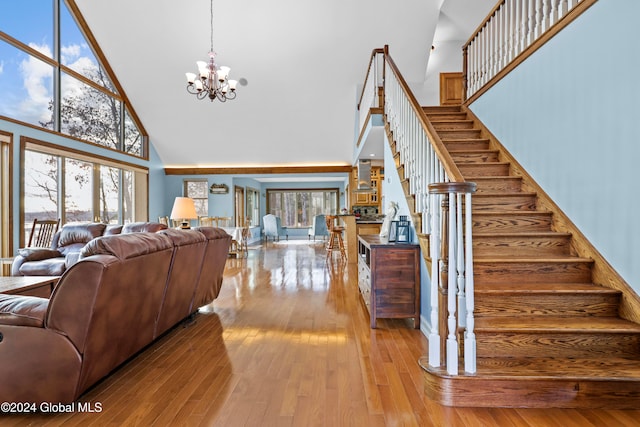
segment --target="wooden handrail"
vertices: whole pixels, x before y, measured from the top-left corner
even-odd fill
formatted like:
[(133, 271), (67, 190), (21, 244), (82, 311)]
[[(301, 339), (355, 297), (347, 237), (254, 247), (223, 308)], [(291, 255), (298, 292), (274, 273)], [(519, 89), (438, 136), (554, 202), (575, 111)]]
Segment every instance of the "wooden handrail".
[(456, 182), (464, 182), (465, 180), (462, 174), (459, 170), (442, 141), (416, 99), (398, 68), (386, 49), (385, 50), (385, 60), (389, 65), (408, 99), (422, 126), (426, 131), (430, 139), (432, 145), (451, 181)]
[(384, 53), (384, 49), (382, 48), (375, 48), (374, 50), (373, 48), (370, 58), (369, 65), (363, 81), (365, 84), (364, 84), (358, 101), (357, 108), (360, 109), (361, 103), (364, 96), (365, 90), (366, 88), (366, 83), (369, 77), (370, 72), (372, 68), (372, 64), (378, 54), (380, 54)]

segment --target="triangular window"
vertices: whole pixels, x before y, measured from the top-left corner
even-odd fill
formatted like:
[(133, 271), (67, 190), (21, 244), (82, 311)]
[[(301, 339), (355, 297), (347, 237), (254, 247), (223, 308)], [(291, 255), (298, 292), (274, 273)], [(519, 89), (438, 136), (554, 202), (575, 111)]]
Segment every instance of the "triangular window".
[(69, 0), (69, 8), (64, 0), (0, 0), (0, 94), (0, 115), (69, 135), (91, 143), (117, 150), (139, 157), (145, 157), (147, 152), (147, 141), (136, 115), (117, 89), (118, 85), (108, 74), (98, 58), (103, 58), (96, 46), (92, 47), (85, 35), (83, 19), (75, 19), (71, 11), (77, 10), (73, 1)]

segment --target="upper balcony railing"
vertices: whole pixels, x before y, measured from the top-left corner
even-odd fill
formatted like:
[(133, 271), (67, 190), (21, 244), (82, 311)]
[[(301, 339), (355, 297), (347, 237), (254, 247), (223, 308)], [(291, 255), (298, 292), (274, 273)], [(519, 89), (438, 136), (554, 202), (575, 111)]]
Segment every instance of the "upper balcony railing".
[(463, 79), (465, 100), (473, 100), (512, 70), (589, 7), (598, 0), (501, 0), (478, 28), (473, 35), (463, 47)]

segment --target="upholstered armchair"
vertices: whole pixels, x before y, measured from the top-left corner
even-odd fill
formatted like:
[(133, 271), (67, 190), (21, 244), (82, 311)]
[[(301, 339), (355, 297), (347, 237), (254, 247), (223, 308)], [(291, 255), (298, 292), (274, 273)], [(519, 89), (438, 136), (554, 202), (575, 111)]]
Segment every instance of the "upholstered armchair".
[(288, 236), (286, 227), (282, 227), (280, 218), (272, 214), (268, 214), (263, 217), (264, 234), (266, 241), (270, 236), (275, 240), (273, 241), (279, 240), (280, 236), (284, 236), (288, 241)]
[(323, 239), (329, 235), (325, 219), (325, 215), (321, 214), (314, 216), (312, 224), (308, 232), (309, 241), (313, 235), (313, 239), (315, 242), (316, 236), (322, 236)]

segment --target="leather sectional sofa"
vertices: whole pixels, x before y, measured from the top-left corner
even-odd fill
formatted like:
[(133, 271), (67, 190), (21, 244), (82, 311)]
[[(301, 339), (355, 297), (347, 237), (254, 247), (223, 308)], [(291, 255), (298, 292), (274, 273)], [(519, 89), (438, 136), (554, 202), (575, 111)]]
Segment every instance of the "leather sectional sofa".
[(108, 225), (100, 223), (76, 224), (65, 225), (53, 235), (51, 248), (28, 248), (20, 249), (12, 264), (11, 276), (60, 276), (71, 265), (77, 261), (81, 250), (88, 242), (97, 237), (118, 234), (124, 234), (134, 232), (154, 232), (168, 228), (164, 224), (153, 222), (138, 222), (122, 225)]
[(75, 400), (86, 390), (182, 320), (196, 312), (199, 307), (212, 301), (219, 293), (231, 238), (223, 229), (203, 227), (190, 230), (165, 229), (155, 233), (146, 232), (109, 235), (93, 239), (82, 248), (79, 260), (64, 272), (49, 298), (0, 294), (0, 402), (69, 403)]

